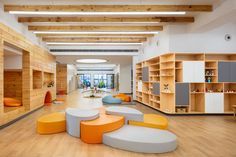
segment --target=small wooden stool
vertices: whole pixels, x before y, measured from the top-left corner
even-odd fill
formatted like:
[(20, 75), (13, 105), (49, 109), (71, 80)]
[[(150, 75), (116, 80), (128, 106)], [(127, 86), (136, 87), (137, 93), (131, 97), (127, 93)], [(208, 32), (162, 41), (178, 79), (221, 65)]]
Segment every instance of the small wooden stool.
[(233, 107), (234, 115), (235, 118), (236, 114), (236, 105), (231, 106)]

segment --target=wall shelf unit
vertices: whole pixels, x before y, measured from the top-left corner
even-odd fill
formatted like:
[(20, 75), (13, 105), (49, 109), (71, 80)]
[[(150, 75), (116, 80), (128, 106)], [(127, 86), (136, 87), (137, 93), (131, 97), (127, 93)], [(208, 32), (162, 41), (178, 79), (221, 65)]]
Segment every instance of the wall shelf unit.
[[(233, 113), (232, 105), (235, 105), (236, 99), (236, 80), (232, 70), (236, 64), (236, 54), (225, 54), (191, 53), (168, 53), (136, 64), (136, 100), (150, 107), (168, 114), (210, 114), (214, 113), (225, 114)], [(142, 82), (142, 91), (138, 90), (138, 82)], [(223, 64), (223, 69), (226, 67), (230, 67), (230, 69), (222, 70), (221, 64)], [(227, 72), (227, 77), (223, 77), (226, 70), (231, 72)], [(144, 81), (143, 77), (147, 77)]]
[(41, 89), (42, 87), (43, 82), (42, 79), (42, 71), (37, 70), (33, 70), (33, 89)]

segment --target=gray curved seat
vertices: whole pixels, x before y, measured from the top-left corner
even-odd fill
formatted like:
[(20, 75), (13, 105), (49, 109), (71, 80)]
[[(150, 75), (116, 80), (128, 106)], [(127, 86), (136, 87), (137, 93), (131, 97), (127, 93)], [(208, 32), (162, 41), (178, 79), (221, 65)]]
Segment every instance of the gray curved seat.
[(106, 114), (117, 115), (126, 117), (125, 118), (125, 121), (127, 125), (128, 120), (143, 121), (143, 113), (138, 110), (134, 109), (135, 108), (126, 107), (114, 106), (110, 106), (112, 107), (107, 107), (106, 110)]
[(91, 120), (95, 119), (99, 117), (99, 111), (97, 110), (84, 110), (76, 108), (67, 108), (66, 111), (66, 118), (67, 132), (72, 136), (76, 137), (80, 137), (80, 121), (83, 120)]
[(103, 143), (106, 145), (116, 148), (124, 150), (142, 153), (163, 153), (173, 151), (176, 149), (177, 145), (177, 137), (172, 133), (166, 130), (155, 129), (151, 128), (142, 127), (136, 126), (126, 125), (121, 128), (117, 130), (112, 132), (106, 133), (103, 136)]

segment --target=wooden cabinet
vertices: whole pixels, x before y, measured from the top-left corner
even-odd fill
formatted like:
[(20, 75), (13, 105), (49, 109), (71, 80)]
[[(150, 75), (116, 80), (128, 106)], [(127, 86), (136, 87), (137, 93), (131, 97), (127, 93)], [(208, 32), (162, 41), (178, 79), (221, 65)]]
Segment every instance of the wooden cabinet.
[(204, 69), (205, 68), (204, 63), (203, 61), (183, 61), (183, 82), (191, 82), (189, 83), (194, 82), (194, 83), (201, 82), (205, 82), (205, 78)]
[(222, 93), (206, 93), (205, 96), (205, 112), (208, 113), (224, 113), (224, 94)]

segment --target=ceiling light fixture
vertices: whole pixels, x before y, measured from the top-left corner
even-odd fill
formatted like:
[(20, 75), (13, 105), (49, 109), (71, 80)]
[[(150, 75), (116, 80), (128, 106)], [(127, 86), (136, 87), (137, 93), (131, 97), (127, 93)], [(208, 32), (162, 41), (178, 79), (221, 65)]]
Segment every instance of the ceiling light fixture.
[(187, 13), (185, 12), (180, 11), (178, 12), (69, 12), (51, 11), (9, 11), (10, 14), (27, 15), (59, 15), (184, 15)]
[(99, 32), (68, 32), (64, 31), (66, 32), (62, 31), (64, 32), (54, 31), (35, 31), (32, 33), (39, 34), (158, 34), (158, 32), (157, 31), (153, 31), (137, 32), (114, 32), (116, 31), (112, 32), (101, 31)]
[(50, 45), (141, 45), (144, 43), (76, 43), (62, 42), (48, 42), (45, 44)]
[(89, 64), (94, 63), (92, 64), (97, 63), (104, 63), (108, 61), (104, 59), (77, 59), (76, 62), (81, 63), (91, 63)]

